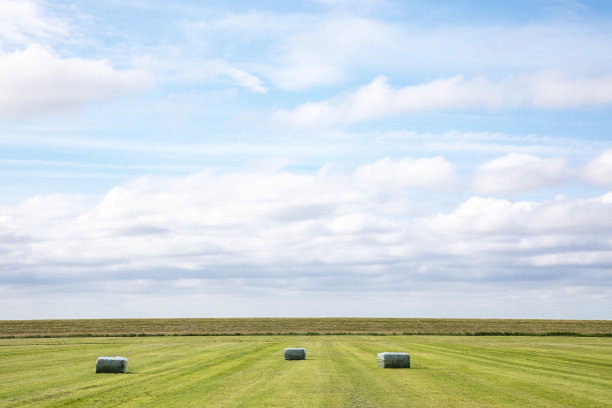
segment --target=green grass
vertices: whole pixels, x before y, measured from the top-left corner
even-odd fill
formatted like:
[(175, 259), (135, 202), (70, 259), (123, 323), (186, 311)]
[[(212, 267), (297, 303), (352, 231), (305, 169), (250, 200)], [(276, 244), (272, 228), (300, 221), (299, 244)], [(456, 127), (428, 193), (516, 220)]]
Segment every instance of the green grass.
[[(612, 407), (612, 339), (603, 337), (481, 336), (286, 336), (253, 336), (74, 338), (25, 338), (0, 340), (0, 407), (34, 406), (77, 406), (284, 407), (508, 407), (527, 406), (550, 407)], [(120, 355), (129, 358), (128, 374), (95, 374), (95, 360), (100, 355)], [(410, 352), (412, 369), (381, 369), (376, 367), (376, 353), (384, 351)], [(284, 361), (283, 354), (284, 347), (307, 347), (307, 361)]]
[(23, 337), (111, 336), (179, 335), (280, 334), (428, 334), (453, 335), (563, 335), (586, 336), (612, 336), (612, 320), (548, 320), (526, 319), (436, 319), (374, 318), (308, 318), (300, 319), (278, 318), (238, 318), (234, 319), (85, 319), (63, 320), (0, 320), (0, 338)]

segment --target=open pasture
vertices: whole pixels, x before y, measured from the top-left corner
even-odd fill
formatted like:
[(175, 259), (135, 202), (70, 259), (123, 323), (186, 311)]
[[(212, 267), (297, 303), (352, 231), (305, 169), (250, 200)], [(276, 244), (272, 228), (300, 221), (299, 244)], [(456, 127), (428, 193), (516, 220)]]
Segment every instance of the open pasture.
[(0, 320), (0, 338), (20, 337), (113, 336), (174, 335), (213, 335), (256, 334), (260, 335), (281, 334), (394, 334), (477, 335), (556, 335), (560, 334), (578, 336), (612, 336), (612, 320), (550, 320), (528, 319), (471, 319), (375, 318), (185, 318), (172, 318), (170, 319), (110, 319)]
[[(226, 336), (38, 338), (0, 339), (0, 407), (38, 406), (126, 406), (299, 407), (506, 407), (527, 406), (550, 407), (612, 407), (612, 339), (606, 337), (456, 336), (313, 336)], [(96, 357), (104, 355), (128, 357), (129, 363), (128, 374), (95, 374)], [(376, 353), (383, 351), (410, 352), (411, 369), (377, 369)], [(306, 347), (307, 361), (287, 361), (283, 359), (283, 349), (289, 347)]]

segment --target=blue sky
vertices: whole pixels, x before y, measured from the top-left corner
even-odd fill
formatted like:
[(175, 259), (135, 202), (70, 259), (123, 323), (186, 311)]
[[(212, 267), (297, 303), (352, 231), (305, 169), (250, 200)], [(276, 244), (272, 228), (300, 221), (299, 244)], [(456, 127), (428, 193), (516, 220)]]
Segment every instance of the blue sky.
[(0, 0), (0, 318), (304, 316), (470, 317), (611, 319), (612, 301), (612, 10), (609, 2), (558, 0), (492, 2), (470, 1), (311, 0), (298, 2), (78, 1)]

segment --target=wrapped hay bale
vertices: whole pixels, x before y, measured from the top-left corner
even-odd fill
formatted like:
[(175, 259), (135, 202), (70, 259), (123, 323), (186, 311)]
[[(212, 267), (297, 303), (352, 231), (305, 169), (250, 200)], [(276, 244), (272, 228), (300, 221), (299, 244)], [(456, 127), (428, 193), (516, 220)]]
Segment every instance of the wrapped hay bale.
[(377, 354), (377, 363), (378, 367), (383, 368), (410, 368), (410, 355), (407, 353), (400, 353), (385, 352)]
[(287, 360), (305, 360), (306, 358), (306, 349), (304, 348), (288, 348), (284, 349), (284, 359)]
[(96, 373), (126, 373), (127, 369), (128, 359), (120, 356), (115, 357), (98, 357), (96, 364)]

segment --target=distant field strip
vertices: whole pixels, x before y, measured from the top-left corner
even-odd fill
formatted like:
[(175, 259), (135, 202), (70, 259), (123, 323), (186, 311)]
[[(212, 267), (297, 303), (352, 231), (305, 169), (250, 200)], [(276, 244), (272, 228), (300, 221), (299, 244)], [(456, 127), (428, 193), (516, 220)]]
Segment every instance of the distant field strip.
[(585, 336), (612, 336), (612, 320), (568, 320), (458, 319), (324, 318), (256, 318), (210, 319), (86, 319), (64, 320), (0, 320), (0, 338), (24, 337), (119, 336), (204, 335), (222, 335), (329, 334), (369, 334), (442, 335), (562, 335)]
[[(42, 406), (202, 407), (442, 407), (515, 407), (519, 406), (556, 407), (612, 407), (612, 339), (595, 337), (411, 336), (247, 336), (26, 339), (0, 339), (0, 407)], [(95, 374), (95, 360), (100, 355), (120, 355), (129, 358), (129, 374)], [(382, 351), (404, 351), (411, 353), (412, 369), (377, 369), (376, 354)], [(285, 361), (282, 350), (287, 347), (306, 347), (308, 360)]]

